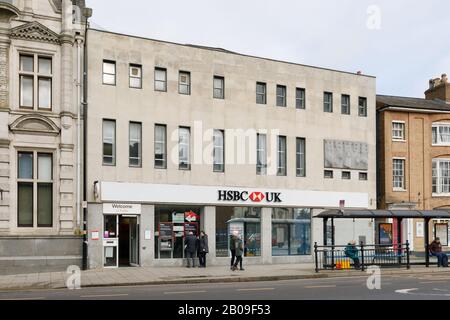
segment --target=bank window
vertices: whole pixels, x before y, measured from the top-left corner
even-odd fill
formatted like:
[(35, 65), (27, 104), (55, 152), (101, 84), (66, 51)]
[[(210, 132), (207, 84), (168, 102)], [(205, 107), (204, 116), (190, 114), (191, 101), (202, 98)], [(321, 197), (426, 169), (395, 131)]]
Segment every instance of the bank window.
[(392, 138), (393, 140), (397, 140), (404, 141), (405, 139), (405, 124), (404, 122), (394, 121), (392, 123)]
[(393, 159), (393, 186), (394, 190), (405, 190), (405, 160), (403, 159)]
[(266, 134), (257, 134), (257, 171), (257, 175), (266, 175), (267, 173), (267, 138)]
[(350, 100), (350, 96), (348, 95), (342, 95), (341, 98), (341, 113), (345, 115), (350, 115), (351, 111)]
[(432, 162), (432, 190), (433, 194), (442, 195), (450, 195), (450, 159), (434, 159)]
[(267, 96), (266, 83), (258, 82), (256, 84), (256, 103), (259, 104), (266, 104), (267, 102)]
[(333, 112), (333, 94), (329, 92), (324, 92), (324, 112), (331, 113)]
[(307, 255), (311, 255), (311, 209), (291, 208), (274, 208), (272, 211), (272, 256), (284, 256)]
[(345, 180), (351, 180), (351, 172), (349, 171), (343, 171), (342, 174), (342, 179)]
[[(186, 253), (184, 247), (184, 242), (186, 235), (192, 232), (195, 236), (199, 236), (201, 229), (200, 230), (201, 220), (201, 207), (169, 206), (155, 206), (154, 229), (155, 227), (155, 259), (181, 259), (186, 257)], [(211, 250), (214, 248), (208, 248)]]
[[(52, 84), (53, 80), (52, 65), (52, 58), (38, 55), (20, 55), (20, 71), (19, 75), (20, 101), (20, 108), (26, 108), (33, 109), (36, 107), (41, 110), (52, 110)], [(34, 104), (36, 100), (38, 104)]]
[(277, 151), (277, 165), (278, 163), (277, 170), (277, 175), (280, 176), (286, 176), (287, 174), (287, 170), (286, 168), (287, 164), (287, 160), (286, 151), (287, 153), (286, 147), (287, 149), (286, 141), (286, 137), (284, 136), (278, 136)]
[(297, 138), (296, 141), (296, 173), (297, 177), (306, 177), (306, 139), (304, 138)]
[(286, 107), (286, 99), (287, 91), (286, 86), (278, 85), (277, 84), (276, 91), (276, 105), (280, 107)]
[(53, 156), (51, 153), (29, 152), (18, 152), (18, 179), (17, 177), (18, 197), (17, 201), (18, 207), (18, 227), (24, 227), (31, 228), (35, 227), (42, 228), (51, 228), (53, 225)]
[(142, 163), (142, 127), (141, 123), (135, 122), (130, 122), (129, 127), (129, 165), (132, 167), (140, 167)]
[(305, 109), (306, 105), (306, 101), (305, 90), (304, 88), (296, 88), (296, 108), (299, 109)]
[(116, 159), (116, 124), (115, 120), (103, 120), (103, 165), (116, 165), (115, 157)]
[(360, 117), (367, 117), (367, 98), (363, 97), (359, 97), (359, 102), (358, 106), (359, 114)]
[(244, 243), (244, 255), (247, 257), (261, 256), (261, 208), (247, 207), (216, 207), (216, 257), (229, 257), (232, 243), (231, 237), (234, 235), (241, 238)]
[(103, 84), (108, 85), (116, 85), (116, 63), (117, 62), (113, 61), (104, 60), (103, 63)]
[(179, 169), (182, 170), (190, 170), (191, 168), (190, 157), (190, 128), (186, 127), (180, 127), (179, 130)]
[(225, 85), (225, 81), (224, 77), (214, 76), (213, 83), (213, 95), (215, 99), (224, 99)]
[(129, 84), (130, 88), (142, 89), (142, 66), (140, 65), (130, 64), (129, 71)]
[(190, 95), (191, 93), (191, 76), (189, 72), (181, 71), (179, 73), (179, 93), (181, 94)]
[(224, 147), (225, 146), (224, 139), (225, 139), (224, 132), (223, 130), (214, 130), (213, 143), (214, 146), (213, 151), (213, 168), (214, 172), (224, 172), (224, 160), (225, 156)]
[(367, 181), (368, 179), (368, 173), (366, 172), (360, 172), (359, 175), (359, 180), (362, 181)]
[(450, 124), (446, 123), (434, 123), (432, 127), (432, 143), (433, 145), (442, 146), (450, 146)]
[(324, 170), (324, 178), (327, 179), (333, 179), (334, 175), (334, 174), (333, 170)]
[(167, 167), (167, 129), (165, 125), (163, 125), (157, 124), (159, 125), (155, 125), (155, 147), (154, 145), (155, 151), (155, 168), (160, 169), (166, 169)]
[(154, 87), (155, 85), (155, 91), (159, 91), (166, 92), (167, 90), (167, 70), (164, 68), (155, 68), (155, 82)]

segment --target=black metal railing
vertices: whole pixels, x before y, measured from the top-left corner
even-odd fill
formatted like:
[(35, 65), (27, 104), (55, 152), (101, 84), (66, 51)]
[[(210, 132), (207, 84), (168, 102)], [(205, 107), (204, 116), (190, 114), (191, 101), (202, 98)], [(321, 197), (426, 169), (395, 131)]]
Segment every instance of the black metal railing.
[(380, 245), (366, 245), (362, 243), (360, 245), (332, 246), (318, 246), (316, 242), (314, 246), (315, 266), (315, 271), (318, 272), (321, 270), (341, 270), (356, 269), (364, 271), (370, 266), (389, 267), (405, 267), (410, 270), (410, 250), (409, 243), (407, 242), (404, 244)]

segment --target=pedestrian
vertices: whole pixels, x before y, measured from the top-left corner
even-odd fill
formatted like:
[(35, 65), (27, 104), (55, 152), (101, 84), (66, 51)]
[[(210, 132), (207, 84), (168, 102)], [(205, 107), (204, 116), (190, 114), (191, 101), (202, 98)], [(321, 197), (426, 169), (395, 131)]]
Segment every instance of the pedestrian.
[(235, 264), (236, 254), (236, 244), (237, 238), (235, 234), (232, 234), (230, 238), (229, 245), (229, 246), (231, 253), (231, 260), (230, 269), (233, 270), (234, 262)]
[(208, 237), (206, 233), (203, 231), (201, 231), (199, 241), (199, 268), (206, 268), (206, 257), (207, 253), (209, 253), (208, 241)]
[(197, 251), (197, 242), (198, 240), (196, 236), (195, 237), (192, 231), (186, 236), (185, 241), (185, 246), (187, 261), (187, 268), (191, 268), (190, 261), (191, 259), (192, 261), (192, 267), (195, 267), (195, 255)]
[(445, 252), (444, 254), (442, 251), (442, 245), (440, 241), (440, 238), (437, 237), (430, 245), (429, 249), (432, 256), (436, 256), (438, 260), (438, 267), (448, 267), (448, 257)]
[(360, 269), (359, 255), (358, 250), (356, 246), (356, 241), (352, 240), (354, 241), (350, 241), (344, 250), (345, 255), (348, 257), (353, 260), (354, 266), (356, 270)]
[(236, 259), (234, 264), (232, 268), (233, 271), (237, 270), (237, 267), (239, 263), (240, 269), (238, 270), (244, 271), (244, 269), (242, 265), (243, 264), (244, 246), (243, 242), (240, 236), (236, 239), (235, 244), (235, 251)]

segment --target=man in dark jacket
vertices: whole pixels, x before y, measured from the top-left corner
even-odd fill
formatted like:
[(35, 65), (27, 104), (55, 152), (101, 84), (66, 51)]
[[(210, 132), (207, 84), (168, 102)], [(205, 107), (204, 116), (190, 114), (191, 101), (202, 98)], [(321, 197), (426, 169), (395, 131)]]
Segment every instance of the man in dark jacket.
[(209, 251), (208, 241), (208, 237), (204, 231), (203, 230), (200, 234), (199, 243), (198, 241), (199, 247), (199, 253), (198, 251), (199, 259), (199, 268), (206, 268), (206, 255)]
[(187, 261), (187, 267), (190, 268), (190, 260), (192, 260), (192, 267), (195, 267), (195, 260), (197, 249), (197, 237), (193, 235), (193, 232), (189, 232), (185, 239), (185, 246)]
[(448, 267), (448, 258), (446, 254), (442, 252), (442, 246), (440, 242), (440, 238), (437, 238), (430, 244), (429, 249), (432, 256), (436, 256), (438, 260), (438, 267)]
[(229, 246), (231, 253), (231, 262), (230, 269), (233, 270), (234, 262), (235, 264), (236, 254), (236, 246), (237, 236), (233, 234), (232, 234), (230, 238), (229, 245)]

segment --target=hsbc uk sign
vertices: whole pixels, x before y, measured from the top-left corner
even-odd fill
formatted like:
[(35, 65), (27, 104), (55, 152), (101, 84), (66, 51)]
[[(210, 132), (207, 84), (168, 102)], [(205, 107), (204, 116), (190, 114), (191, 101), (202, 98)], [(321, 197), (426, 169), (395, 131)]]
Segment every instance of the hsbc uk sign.
[(218, 201), (225, 202), (242, 202), (265, 203), (281, 203), (283, 202), (281, 198), (281, 193), (273, 192), (252, 192), (244, 191), (222, 190), (218, 190)]

